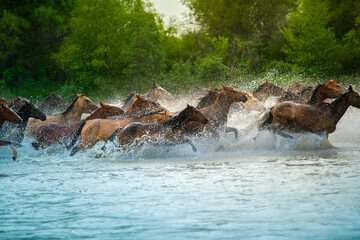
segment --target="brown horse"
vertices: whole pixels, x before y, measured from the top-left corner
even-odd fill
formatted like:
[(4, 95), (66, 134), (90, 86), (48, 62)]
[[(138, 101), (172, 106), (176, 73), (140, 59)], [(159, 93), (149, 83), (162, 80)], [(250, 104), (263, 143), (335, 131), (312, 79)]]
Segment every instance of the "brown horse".
[(17, 125), (17, 123), (5, 122), (2, 127), (0, 135), (0, 139), (9, 141), (15, 144), (20, 144), (24, 137), (24, 132), (28, 123), (29, 118), (39, 119), (42, 121), (46, 121), (46, 115), (33, 104), (32, 102), (25, 98), (21, 97), (17, 97), (7, 106), (14, 111), (21, 117), (23, 121)]
[(347, 92), (342, 95), (330, 104), (313, 105), (290, 102), (281, 102), (272, 107), (268, 119), (260, 125), (260, 129), (266, 129), (278, 131), (279, 130), (287, 130), (293, 132), (310, 132), (318, 134), (322, 134), (324, 133), (327, 135), (335, 131), (338, 122), (347, 110), (350, 105), (360, 109), (360, 97), (358, 93), (353, 90), (352, 86), (350, 86)]
[(54, 92), (51, 92), (44, 100), (39, 106), (39, 109), (47, 115), (51, 115), (55, 109), (55, 108), (59, 108), (62, 110), (67, 110), (65, 109), (69, 106), (68, 102)]
[(307, 103), (312, 105), (317, 104), (322, 104), (326, 98), (338, 98), (339, 96), (347, 91), (347, 89), (341, 85), (337, 83), (332, 80), (331, 80), (324, 84), (318, 84), (318, 86), (313, 90), (312, 94)]
[(78, 94), (71, 105), (62, 113), (54, 115), (48, 115), (46, 121), (42, 122), (38, 120), (31, 118), (30, 117), (29, 122), (25, 132), (28, 136), (35, 137), (36, 137), (37, 129), (40, 126), (53, 122), (63, 123), (67, 123), (74, 122), (80, 120), (83, 113), (89, 113), (98, 108), (98, 107), (94, 102), (84, 95), (80, 94)]
[[(217, 97), (218, 94), (220, 93), (221, 89), (217, 88), (212, 88), (208, 90), (206, 90), (207, 94), (201, 98), (197, 106), (198, 110), (199, 109), (212, 105), (215, 101)], [(257, 99), (250, 93), (245, 93), (247, 98), (247, 102), (240, 102), (241, 105), (246, 108), (250, 110), (258, 111), (262, 111), (266, 109), (265, 108), (262, 102)]]
[(45, 148), (56, 143), (66, 143), (73, 139), (76, 133), (80, 127), (83, 123), (89, 120), (96, 119), (102, 119), (111, 116), (117, 116), (122, 114), (125, 112), (121, 108), (114, 106), (104, 104), (100, 101), (100, 107), (93, 111), (89, 116), (84, 119), (75, 122), (62, 124), (53, 122), (54, 123), (49, 123), (39, 127), (37, 130), (37, 142), (33, 142), (32, 145), (35, 149), (41, 148)]
[(186, 138), (186, 134), (182, 130), (185, 126), (187, 124), (191, 122), (198, 122), (201, 124), (206, 124), (208, 121), (204, 115), (198, 110), (191, 106), (187, 105), (187, 107), (176, 116), (166, 121), (158, 122), (147, 123), (141, 122), (135, 122), (128, 125), (119, 132), (117, 137), (121, 146), (129, 146), (136, 140), (150, 141), (152, 143), (157, 142), (157, 143), (161, 142), (163, 144), (171, 144), (169, 145), (187, 143), (191, 145), (194, 152), (198, 151), (189, 138)]
[(219, 92), (215, 101), (212, 105), (200, 109), (200, 112), (208, 119), (208, 123), (202, 126), (195, 121), (192, 126), (189, 124), (188, 130), (194, 133), (193, 129), (197, 129), (197, 132), (210, 132), (213, 136), (218, 137), (219, 130), (223, 129), (227, 132), (234, 132), (237, 139), (238, 133), (237, 128), (226, 127), (227, 120), (227, 116), (231, 107), (232, 103), (237, 102), (246, 102), (247, 98), (246, 93), (242, 92), (243, 91), (236, 90), (231, 87), (224, 85), (220, 92)]
[(128, 109), (124, 114), (124, 116), (132, 116), (137, 117), (135, 116), (140, 116), (154, 112), (156, 112), (165, 111), (166, 109), (162, 107), (159, 103), (148, 98), (143, 97), (139, 94), (136, 94), (136, 98), (135, 99)]
[(0, 97), (0, 105), (3, 104), (7, 106), (8, 105), (12, 102), (11, 101), (7, 99)]
[(285, 91), (284, 89), (274, 84), (267, 81), (264, 82), (266, 83), (261, 84), (257, 89), (253, 91), (253, 96), (259, 100), (263, 102), (269, 97), (272, 96), (280, 96), (281, 101), (295, 101), (297, 102), (301, 100), (299, 96), (290, 92)]
[(106, 141), (114, 132), (117, 128), (122, 128), (133, 122), (158, 122), (167, 120), (173, 117), (174, 115), (167, 111), (161, 111), (147, 114), (139, 117), (128, 117), (121, 119), (117, 120), (113, 119), (98, 119), (90, 120), (86, 122), (80, 127), (78, 131), (75, 135), (70, 147), (74, 145), (80, 134), (81, 136), (81, 142), (79, 146), (73, 149), (71, 155), (75, 154), (78, 151), (83, 149), (92, 147), (100, 140)]
[[(17, 123), (21, 123), (22, 119), (12, 110), (3, 104), (1, 104), (0, 109), (0, 129), (5, 121), (7, 121)], [(7, 141), (0, 140), (0, 146), (5, 145), (9, 145), (11, 148), (13, 152), (13, 160), (15, 161), (17, 156), (17, 152), (11, 142)]]
[[(341, 85), (331, 80), (332, 81), (329, 81), (325, 84), (318, 84), (318, 85), (313, 92), (312, 95), (308, 101), (307, 104), (314, 105), (318, 105), (327, 104), (323, 101), (328, 98), (337, 98), (347, 91), (347, 89)], [(270, 110), (269, 108), (268, 110), (263, 113), (259, 116), (257, 121), (258, 125), (259, 126), (269, 118)]]
[(167, 91), (164, 88), (160, 87), (158, 83), (153, 83), (153, 84), (150, 89), (146, 96), (147, 97), (151, 98), (152, 100), (159, 101), (173, 101), (174, 99), (174, 97)]

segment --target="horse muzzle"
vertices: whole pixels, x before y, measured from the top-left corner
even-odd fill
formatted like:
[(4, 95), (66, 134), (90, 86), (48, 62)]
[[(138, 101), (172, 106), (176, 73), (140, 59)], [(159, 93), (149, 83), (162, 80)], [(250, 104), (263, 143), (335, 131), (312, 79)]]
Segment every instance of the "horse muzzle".
[(241, 97), (240, 101), (245, 102), (248, 100), (247, 95), (246, 97), (245, 95)]

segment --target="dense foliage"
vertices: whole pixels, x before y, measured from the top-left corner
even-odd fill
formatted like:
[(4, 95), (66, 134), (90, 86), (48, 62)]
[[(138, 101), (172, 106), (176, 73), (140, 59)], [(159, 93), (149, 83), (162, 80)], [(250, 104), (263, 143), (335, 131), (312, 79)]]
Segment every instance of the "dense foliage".
[(144, 91), (155, 81), (172, 91), (189, 91), (196, 85), (210, 86), (229, 82), (250, 84), (255, 76), (271, 77), (275, 80), (277, 74), (300, 74), (305, 77), (311, 76), (322, 77), (346, 76), (355, 80), (359, 77), (360, 65), (360, 0), (339, 1), (335, 0), (281, 0), (277, 1), (261, 0), (234, 0), (183, 0), (184, 4), (190, 8), (192, 20), (197, 24), (193, 28), (183, 29), (173, 24), (165, 28), (161, 18), (156, 12), (148, 0), (46, 0), (32, 1), (20, 4), (16, 1), (5, 0), (0, 3), (0, 78), (1, 89), (0, 95), (4, 97), (19, 95), (30, 97), (42, 97), (50, 91), (55, 91), (66, 97), (72, 97), (77, 91), (99, 97), (123, 94), (129, 90)]

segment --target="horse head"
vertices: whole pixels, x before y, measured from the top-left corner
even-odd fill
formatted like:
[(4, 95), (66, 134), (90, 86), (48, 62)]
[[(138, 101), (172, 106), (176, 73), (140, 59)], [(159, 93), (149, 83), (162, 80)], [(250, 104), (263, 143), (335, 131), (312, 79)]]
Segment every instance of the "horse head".
[(360, 95), (358, 93), (354, 91), (351, 85), (350, 85), (348, 89), (348, 92), (344, 94), (347, 94), (347, 98), (350, 105), (357, 108), (360, 108)]
[(173, 96), (167, 91), (164, 88), (160, 87), (158, 83), (154, 83), (151, 87), (149, 93), (145, 96), (155, 100), (173, 100)]
[(97, 109), (98, 107), (93, 101), (84, 95), (82, 94), (77, 94), (77, 98), (76, 102), (83, 111), (85, 113), (89, 113)]
[(29, 119), (31, 117), (36, 119), (40, 119), (41, 121), (45, 121), (46, 119), (46, 115), (36, 106), (30, 101), (28, 99), (21, 97), (16, 97), (16, 99), (8, 106), (12, 109), (25, 121)]
[(5, 120), (10, 122), (19, 123), (23, 120), (22, 119), (18, 114), (8, 107), (6, 105), (2, 104), (1, 105), (0, 113), (1, 121), (5, 121)]
[(333, 80), (329, 80), (326, 84), (326, 86), (333, 88), (333, 89), (338, 91), (342, 93), (341, 94), (345, 93), (348, 90), (345, 87), (337, 83)]
[(224, 85), (220, 93), (219, 92), (219, 96), (222, 95), (223, 95), (232, 100), (232, 101), (239, 102), (246, 102), (247, 100), (247, 98), (246, 93), (239, 90), (235, 90), (235, 89), (229, 86)]
[(165, 109), (158, 103), (150, 99), (143, 97), (139, 94), (138, 95), (137, 93), (136, 98), (132, 104), (125, 113), (125, 115), (134, 115), (144, 114), (152, 112), (161, 111)]

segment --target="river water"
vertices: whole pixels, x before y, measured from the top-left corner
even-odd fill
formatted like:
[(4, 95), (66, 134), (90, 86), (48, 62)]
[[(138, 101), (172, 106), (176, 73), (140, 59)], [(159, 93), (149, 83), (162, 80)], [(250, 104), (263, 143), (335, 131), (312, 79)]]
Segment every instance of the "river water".
[[(236, 142), (231, 134), (225, 135), (217, 145), (209, 140), (194, 139), (199, 152), (193, 153), (188, 145), (172, 147), (156, 147), (148, 146), (124, 152), (119, 151), (111, 144), (107, 144), (105, 152), (101, 150), (102, 142), (92, 149), (72, 157), (62, 146), (55, 146), (45, 150), (36, 151), (31, 148), (31, 139), (26, 138), (21, 147), (16, 148), (19, 153), (17, 162), (11, 161), (11, 150), (7, 147), (0, 147), (0, 239), (78, 239), (82, 238), (97, 239), (360, 239), (360, 141), (359, 110), (350, 108), (341, 120), (335, 133), (331, 134), (328, 141), (321, 137), (310, 134), (298, 135), (293, 141), (264, 132), (254, 140), (255, 131), (244, 132)], [(252, 121), (251, 117), (233, 113), (228, 124), (242, 130)]]

